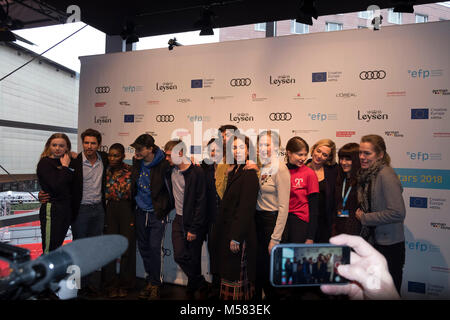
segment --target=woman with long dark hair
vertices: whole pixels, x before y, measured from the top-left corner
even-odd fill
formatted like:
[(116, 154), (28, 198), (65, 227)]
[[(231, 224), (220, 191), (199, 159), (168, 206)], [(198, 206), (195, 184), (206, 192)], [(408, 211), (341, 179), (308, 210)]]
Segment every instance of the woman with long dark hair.
[(71, 149), (71, 142), (67, 135), (63, 133), (55, 133), (49, 137), (46, 143), (37, 166), (37, 177), (42, 190), (49, 194), (50, 200), (46, 203), (41, 205), (39, 216), (41, 227), (43, 253), (46, 254), (62, 245), (66, 236), (71, 220), (71, 188), (73, 177), (73, 170), (69, 168), (70, 162), (70, 158), (69, 153)]
[(361, 236), (374, 246), (387, 260), (389, 272), (390, 272), (397, 290), (399, 293), (401, 287), (405, 254), (404, 220), (406, 213), (404, 202), (402, 195), (403, 188), (396, 173), (390, 165), (391, 160), (386, 150), (384, 139), (380, 136), (371, 134), (371, 135), (362, 136), (359, 149), (359, 156), (361, 164), (361, 169), (359, 173), (358, 186), (358, 200), (361, 206), (356, 211), (356, 217), (360, 220), (362, 225)]
[(216, 255), (218, 270), (221, 280), (220, 298), (226, 300), (246, 300), (251, 299), (253, 294), (252, 290), (256, 272), (256, 256), (257, 246), (256, 241), (255, 210), (259, 186), (258, 177), (255, 170), (243, 170), (252, 147), (248, 137), (237, 135), (228, 141), (232, 146), (234, 162), (228, 166), (227, 185), (220, 206), (212, 241)]
[(361, 230), (361, 223), (356, 217), (355, 212), (358, 207), (357, 190), (357, 183), (358, 171), (360, 170), (359, 149), (359, 144), (355, 143), (348, 143), (341, 147), (338, 152), (339, 166), (336, 188), (336, 211), (334, 218), (332, 232), (333, 236), (343, 233), (353, 235), (359, 235)]

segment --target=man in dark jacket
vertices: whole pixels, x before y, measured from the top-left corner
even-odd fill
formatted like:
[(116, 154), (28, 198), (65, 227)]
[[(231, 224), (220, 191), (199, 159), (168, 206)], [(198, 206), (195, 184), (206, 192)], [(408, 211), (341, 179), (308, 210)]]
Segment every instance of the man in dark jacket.
[(175, 261), (188, 277), (187, 292), (188, 299), (195, 299), (195, 291), (199, 291), (204, 299), (207, 292), (208, 286), (201, 272), (201, 259), (202, 245), (206, 235), (208, 225), (206, 207), (206, 197), (205, 178), (203, 169), (198, 166), (193, 165), (185, 155), (186, 145), (182, 142), (178, 140), (172, 140), (167, 142), (164, 148), (166, 158), (172, 167), (166, 176), (166, 180), (168, 185), (172, 203), (176, 210), (175, 218), (172, 224), (172, 239)]
[(147, 275), (146, 279), (147, 285), (140, 293), (138, 297), (141, 299), (146, 299), (155, 300), (160, 298), (160, 288), (162, 284), (161, 275), (161, 253), (167, 216), (171, 209), (169, 201), (169, 194), (164, 180), (166, 173), (169, 168), (169, 164), (165, 159), (165, 154), (155, 143), (154, 138), (148, 134), (143, 134), (137, 138), (131, 146), (135, 149), (135, 156), (133, 160), (132, 178), (131, 187), (136, 215), (136, 232), (139, 251), (143, 260), (145, 271)]

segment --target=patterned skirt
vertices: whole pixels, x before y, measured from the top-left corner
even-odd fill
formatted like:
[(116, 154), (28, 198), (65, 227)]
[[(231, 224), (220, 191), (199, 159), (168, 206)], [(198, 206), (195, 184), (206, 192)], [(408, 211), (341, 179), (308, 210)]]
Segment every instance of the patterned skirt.
[(220, 299), (222, 300), (249, 300), (253, 298), (254, 293), (255, 289), (253, 284), (249, 281), (247, 271), (247, 261), (246, 246), (244, 241), (242, 248), (241, 262), (240, 279), (239, 281), (232, 281), (221, 278)]

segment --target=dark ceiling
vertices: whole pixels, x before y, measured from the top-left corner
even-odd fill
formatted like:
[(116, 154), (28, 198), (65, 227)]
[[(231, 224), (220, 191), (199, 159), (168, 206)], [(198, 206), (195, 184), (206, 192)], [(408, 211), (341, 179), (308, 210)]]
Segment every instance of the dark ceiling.
[[(127, 21), (132, 21), (136, 26), (136, 33), (140, 37), (198, 30), (200, 29), (194, 24), (201, 18), (204, 8), (208, 7), (214, 14), (213, 27), (217, 28), (257, 23), (292, 19), (296, 18), (302, 0), (273, 0), (269, 1), (253, 0), (221, 0), (212, 1), (208, 0), (140, 1), (132, 0), (117, 2), (102, 0), (96, 1), (88, 0), (0, 0), (0, 4), (5, 8), (5, 2), (9, 1), (9, 13), (10, 17), (21, 20), (27, 28), (57, 24), (65, 21), (67, 16), (66, 9), (71, 5), (78, 5), (81, 10), (81, 20), (86, 23), (109, 35), (120, 35)], [(382, 9), (392, 7), (400, 1), (388, 0), (381, 1), (367, 0), (316, 0), (315, 5), (319, 16), (361, 11), (365, 11), (367, 7), (374, 4), (378, 5)], [(414, 4), (434, 3), (436, 1), (413, 1)]]

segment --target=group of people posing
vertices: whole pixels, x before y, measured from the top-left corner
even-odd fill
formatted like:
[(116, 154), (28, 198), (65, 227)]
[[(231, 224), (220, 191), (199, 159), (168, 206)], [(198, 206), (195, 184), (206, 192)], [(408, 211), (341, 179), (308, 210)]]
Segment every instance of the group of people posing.
[[(269, 282), (271, 248), (280, 243), (328, 243), (331, 236), (343, 233), (362, 236), (385, 257), (396, 288), (400, 292), (405, 254), (403, 223), (406, 216), (400, 181), (392, 168), (383, 138), (377, 135), (362, 136), (360, 143), (348, 143), (337, 151), (335, 143), (329, 139), (320, 140), (310, 148), (305, 140), (297, 136), (293, 137), (286, 143), (286, 159), (280, 159), (281, 139), (276, 131), (266, 130), (257, 135), (256, 146), (233, 125), (225, 125), (219, 128), (220, 135), (208, 141), (208, 157), (197, 164), (188, 157), (186, 146), (181, 140), (169, 140), (161, 150), (151, 135), (142, 133), (131, 145), (135, 150), (132, 166), (124, 163), (125, 147), (118, 143), (111, 145), (108, 154), (98, 151), (102, 136), (97, 130), (89, 129), (80, 134), (84, 151), (77, 155), (70, 152), (71, 142), (65, 134), (55, 133), (48, 139), (37, 168), (40, 185), (42, 245), (44, 254), (61, 246), (70, 225), (74, 240), (103, 234), (122, 234), (129, 239), (129, 248), (121, 258), (119, 275), (114, 262), (104, 268), (104, 283), (110, 297), (124, 297), (135, 285), (136, 273), (135, 246), (136, 240), (146, 273), (146, 286), (139, 294), (139, 298), (154, 300), (160, 298), (162, 258), (161, 253), (169, 213), (174, 209), (176, 214), (172, 222), (172, 241), (175, 261), (188, 277), (186, 293), (188, 299), (204, 299), (208, 297), (241, 300), (249, 299), (276, 298), (278, 293)], [(201, 269), (201, 252), (204, 241), (207, 241), (213, 283), (206, 282)], [(93, 289), (88, 276), (82, 280), (82, 292), (89, 294)]]

